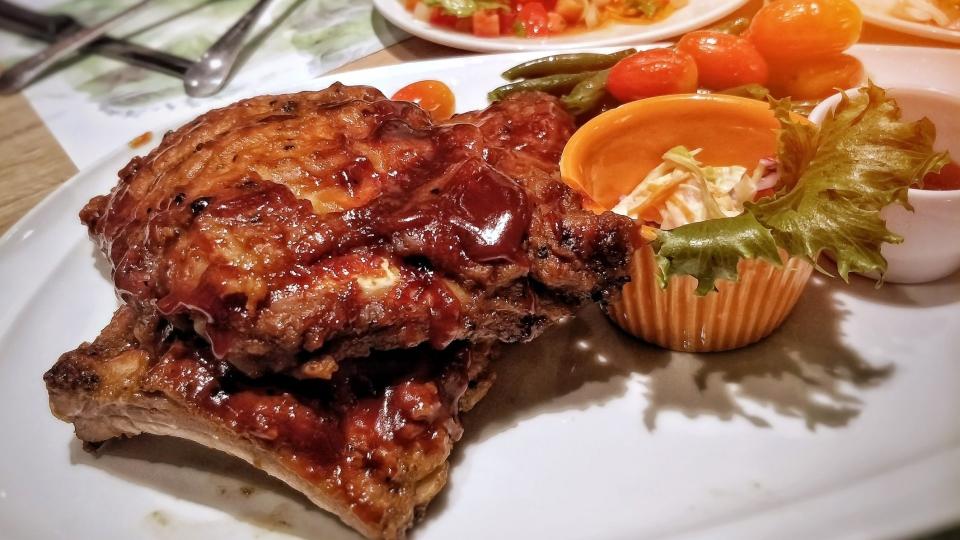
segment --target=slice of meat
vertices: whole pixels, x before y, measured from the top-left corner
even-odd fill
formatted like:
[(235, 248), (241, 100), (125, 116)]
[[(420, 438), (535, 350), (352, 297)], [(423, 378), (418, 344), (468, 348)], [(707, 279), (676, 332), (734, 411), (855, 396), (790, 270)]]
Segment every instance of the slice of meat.
[(559, 181), (557, 161), (575, 124), (556, 99), (544, 94), (519, 94), (485, 109), (437, 125), (414, 104), (390, 101), (373, 88), (334, 85), (324, 91), (254, 98), (206, 114), (165, 137), (158, 149), (129, 163), (110, 195), (93, 198), (80, 215), (114, 267), (114, 282), (123, 299), (146, 316), (163, 316), (182, 329), (192, 329), (211, 343), (214, 353), (252, 376), (288, 370), (309, 376), (300, 366), (366, 356), (370, 351), (413, 347), (426, 341), (438, 349), (458, 340), (525, 341), (590, 300), (603, 300), (622, 283), (629, 247), (630, 220), (609, 213), (598, 216), (582, 208), (580, 197)]
[(302, 381), (276, 376), (252, 381), (225, 362), (213, 358), (205, 344), (179, 336), (161, 322), (142, 322), (130, 307), (122, 307), (94, 342), (63, 355), (44, 376), (54, 415), (74, 424), (77, 437), (89, 443), (144, 433), (180, 437), (235, 455), (289, 484), (369, 538), (402, 538), (416, 517), (446, 483), (450, 449), (461, 433), (458, 412), (468, 409), (482, 397), (492, 380), (486, 371), (490, 346), (455, 346), (441, 353), (419, 349), (380, 354), (361, 364), (349, 361), (338, 364), (327, 380)]

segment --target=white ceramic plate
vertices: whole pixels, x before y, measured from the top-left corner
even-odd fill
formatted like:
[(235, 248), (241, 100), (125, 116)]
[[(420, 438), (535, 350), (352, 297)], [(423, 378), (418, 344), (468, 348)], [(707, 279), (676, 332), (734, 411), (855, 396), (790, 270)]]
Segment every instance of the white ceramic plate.
[(861, 7), (865, 21), (878, 26), (916, 36), (953, 43), (960, 43), (960, 30), (952, 30), (940, 27), (934, 24), (911, 21), (892, 16), (889, 12), (889, 6), (893, 0), (853, 0)]
[(374, 0), (375, 7), (385, 18), (407, 32), (429, 41), (456, 48), (481, 52), (577, 49), (591, 48), (627, 44), (650, 43), (703, 27), (720, 19), (746, 4), (750, 0), (690, 0), (687, 6), (680, 9), (664, 20), (649, 24), (610, 24), (595, 30), (541, 39), (520, 38), (507, 36), (492, 38), (481, 38), (468, 33), (445, 29), (417, 19), (404, 6), (400, 0)]
[[(899, 537), (960, 521), (960, 276), (921, 286), (886, 286), (878, 291), (864, 279), (846, 287), (817, 277), (784, 327), (760, 345), (736, 352), (706, 356), (668, 353), (624, 337), (593, 308), (530, 345), (514, 347), (499, 365), (499, 379), (487, 399), (466, 417), (466, 434), (454, 455), (451, 481), (414, 532), (417, 540), (510, 538), (595, 539), (690, 538), (782, 539)], [(106, 192), (134, 151), (126, 147), (75, 177), (32, 211), (0, 240), (0, 453), (0, 536), (5, 540), (71, 538), (119, 539), (356, 538), (351, 532), (289, 490), (236, 460), (174, 440), (140, 438), (109, 445), (98, 459), (83, 452), (69, 426), (51, 417), (41, 376), (63, 352), (96, 335), (117, 305), (106, 272), (75, 214), (91, 196)], [(375, 85), (388, 93), (424, 77), (444, 80), (456, 90), (460, 111), (483, 106), (485, 91), (499, 83), (497, 74), (532, 54), (515, 54), (412, 63), (316, 80), (305, 87), (322, 88), (334, 80)], [(881, 86), (925, 81), (932, 87), (960, 94), (960, 51), (861, 46), (853, 50)]]

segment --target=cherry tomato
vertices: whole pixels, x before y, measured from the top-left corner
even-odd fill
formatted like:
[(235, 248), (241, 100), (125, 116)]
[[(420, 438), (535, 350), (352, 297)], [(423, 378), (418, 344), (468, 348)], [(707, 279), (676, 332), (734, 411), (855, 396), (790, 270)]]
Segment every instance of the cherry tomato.
[(558, 0), (554, 9), (555, 12), (565, 19), (568, 24), (573, 25), (578, 23), (581, 19), (583, 14), (584, 6), (582, 2), (578, 0)]
[(434, 120), (444, 120), (449, 118), (453, 115), (455, 108), (455, 96), (448, 86), (437, 80), (425, 80), (412, 83), (402, 88), (392, 96), (392, 100), (413, 102), (429, 113)]
[(838, 55), (830, 57), (813, 59), (804, 61), (779, 64), (771, 68), (769, 87), (774, 96), (781, 97), (789, 97), (799, 100), (821, 99), (834, 94), (837, 89), (849, 89), (860, 85), (865, 77), (863, 65), (858, 59), (848, 55)]
[(621, 60), (611, 69), (607, 83), (607, 89), (618, 101), (627, 102), (653, 96), (680, 93), (691, 93), (697, 89), (698, 79), (697, 65), (692, 56), (685, 52), (666, 48), (660, 48), (639, 52)]
[(858, 7), (850, 0), (778, 0), (762, 7), (753, 18), (749, 31), (749, 38), (768, 61), (781, 60), (801, 60), (816, 57), (837, 55), (858, 41), (862, 27), (862, 15)]
[(531, 2), (523, 4), (518, 13), (517, 20), (522, 26), (524, 36), (529, 37), (541, 37), (549, 35), (548, 24), (548, 16), (546, 8), (542, 2)]
[(691, 55), (697, 64), (700, 85), (711, 90), (722, 90), (752, 83), (766, 85), (768, 76), (768, 67), (766, 62), (751, 42), (741, 37), (725, 33), (712, 31), (695, 31), (685, 35), (677, 44), (678, 49)]

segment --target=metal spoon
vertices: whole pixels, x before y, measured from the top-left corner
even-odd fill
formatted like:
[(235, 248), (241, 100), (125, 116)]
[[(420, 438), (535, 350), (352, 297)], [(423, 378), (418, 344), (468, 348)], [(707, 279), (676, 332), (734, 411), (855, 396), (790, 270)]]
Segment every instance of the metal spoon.
[(152, 0), (141, 0), (141, 1), (95, 25), (71, 34), (59, 40), (40, 52), (25, 59), (9, 68), (0, 75), (0, 94), (10, 94), (20, 91), (52, 65), (70, 55), (86, 45), (96, 40), (122, 20), (148, 4)]
[(213, 95), (223, 88), (241, 50), (245, 39), (250, 30), (259, 19), (273, 0), (258, 0), (256, 4), (246, 13), (222, 36), (204, 53), (202, 57), (187, 70), (184, 79), (184, 87), (187, 94), (193, 97), (205, 97)]

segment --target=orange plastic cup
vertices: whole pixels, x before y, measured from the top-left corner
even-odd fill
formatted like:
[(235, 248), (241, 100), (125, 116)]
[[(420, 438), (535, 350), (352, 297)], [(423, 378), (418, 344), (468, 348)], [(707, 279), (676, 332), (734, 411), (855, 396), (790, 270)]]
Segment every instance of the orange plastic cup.
[[(762, 101), (723, 95), (691, 95), (655, 97), (626, 104), (598, 116), (580, 128), (568, 142), (561, 159), (563, 181), (588, 196), (597, 212), (611, 209), (662, 161), (662, 154), (676, 146), (702, 150), (697, 159), (708, 165), (721, 166), (740, 165), (752, 171), (762, 158), (776, 154), (779, 124), (769, 106)], [(720, 351), (742, 347), (764, 338), (780, 326), (795, 306), (812, 272), (812, 266), (802, 259), (788, 258), (782, 251), (783, 265), (778, 266), (759, 260), (744, 260), (739, 263), (739, 281), (718, 281), (718, 291), (703, 297), (695, 296), (696, 280), (690, 277), (672, 277), (665, 288), (659, 287), (654, 252), (648, 243), (635, 248), (630, 265), (631, 282), (625, 285), (619, 299), (610, 304), (609, 314), (616, 323), (634, 336), (669, 349), (692, 352)]]

